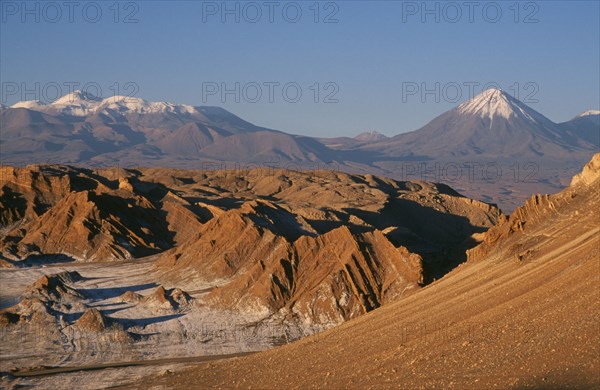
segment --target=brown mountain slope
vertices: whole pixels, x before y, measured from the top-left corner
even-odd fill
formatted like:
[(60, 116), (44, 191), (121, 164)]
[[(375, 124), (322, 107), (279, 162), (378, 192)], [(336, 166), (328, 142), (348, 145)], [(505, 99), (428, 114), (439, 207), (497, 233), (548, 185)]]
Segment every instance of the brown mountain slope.
[(535, 197), (527, 204), (486, 234), (485, 242), (470, 253), (470, 260), (443, 279), (396, 303), (388, 305), (323, 333), (286, 346), (250, 356), (199, 365), (193, 369), (157, 377), (140, 384), (141, 388), (149, 383), (171, 387), (222, 388), (477, 388), (598, 388), (600, 384), (600, 265), (598, 257), (600, 242), (598, 214), (600, 200), (597, 196), (600, 172), (597, 163), (600, 156), (596, 155), (584, 174), (586, 181), (578, 180), (573, 186), (559, 194), (547, 197)]
[(246, 218), (233, 214), (231, 218), (220, 218), (217, 223), (223, 223), (235, 242), (229, 242), (221, 237), (223, 229), (211, 229), (202, 237), (207, 241), (197, 241), (179, 248), (175, 257), (169, 256), (158, 265), (160, 269), (169, 268), (169, 279), (174, 281), (182, 278), (191, 270), (218, 285), (201, 300), (208, 305), (229, 308), (261, 318), (273, 315), (281, 316), (289, 323), (304, 325), (331, 326), (365, 313), (399, 297), (407, 290), (415, 289), (423, 282), (421, 256), (411, 253), (404, 247), (395, 248), (380, 231), (353, 233), (345, 225), (318, 236), (303, 236), (291, 243), (269, 231), (262, 231)]
[[(438, 275), (461, 260), (466, 248), (473, 245), (472, 235), (483, 230), (497, 220), (500, 214), (496, 207), (464, 198), (445, 186), (422, 182), (405, 183), (368, 176), (349, 175), (335, 172), (316, 172), (309, 175), (297, 172), (264, 170), (242, 175), (234, 171), (205, 174), (201, 178), (179, 176), (178, 180), (197, 184), (184, 190), (192, 198), (193, 194), (204, 193), (198, 204), (212, 203), (224, 209), (197, 230), (197, 240), (191, 240), (164, 254), (157, 266), (170, 282), (208, 283), (214, 286), (201, 301), (209, 305), (236, 310), (260, 318), (275, 315), (302, 328), (306, 325), (331, 326), (362, 314), (393, 300), (423, 283), (427, 276)], [(172, 185), (174, 179), (155, 169), (150, 174), (166, 185)], [(220, 195), (219, 200), (204, 196), (216, 190)], [(445, 264), (442, 254), (453, 260)]]
[(110, 180), (90, 170), (59, 166), (33, 166), (25, 168), (2, 167), (0, 198), (2, 209), (1, 218), (4, 225), (0, 237), (0, 249), (4, 257), (12, 259), (22, 259), (32, 255), (64, 255), (81, 260), (109, 260), (136, 257), (159, 252), (172, 246), (173, 234), (169, 232), (167, 220), (159, 210), (163, 204), (161, 196), (134, 192), (131, 184), (124, 178), (120, 180)]
[(189, 171), (169, 169), (118, 169), (94, 170), (56, 165), (52, 166), (4, 167), (0, 170), (0, 222), (2, 226), (0, 248), (5, 257), (16, 259), (35, 254), (66, 254), (82, 260), (119, 259), (159, 252), (190, 241), (198, 241), (201, 235), (213, 234), (219, 241), (222, 234), (218, 231), (224, 224), (219, 218), (235, 218), (233, 214), (246, 215), (248, 222), (262, 232), (267, 230), (292, 242), (304, 235), (313, 236), (325, 233), (343, 225), (350, 226), (353, 232), (380, 230), (397, 246), (401, 245), (422, 255), (427, 263), (433, 256), (428, 251), (439, 252), (461, 244), (474, 233), (483, 231), (494, 224), (501, 213), (494, 206), (464, 198), (446, 186), (423, 182), (400, 182), (370, 176), (350, 175), (332, 171), (301, 172), (266, 170), (234, 171)]

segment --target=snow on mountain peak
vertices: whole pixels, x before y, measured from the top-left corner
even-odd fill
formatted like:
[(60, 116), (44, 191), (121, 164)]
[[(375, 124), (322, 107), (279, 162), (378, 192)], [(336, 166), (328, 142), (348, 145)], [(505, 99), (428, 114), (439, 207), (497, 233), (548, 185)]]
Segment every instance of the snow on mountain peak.
[(131, 111), (129, 112), (144, 113), (162, 113), (169, 112), (179, 114), (191, 114), (197, 111), (193, 106), (187, 105), (179, 105), (167, 102), (150, 102), (144, 99), (134, 97), (122, 96), (114, 96), (103, 100), (98, 109), (110, 109), (122, 112)]
[(88, 105), (99, 102), (102, 100), (91, 93), (79, 90), (77, 90), (68, 94), (67, 94), (56, 100), (50, 104), (57, 106), (78, 104), (81, 105)]
[(98, 109), (102, 110), (107, 108), (119, 111), (144, 111), (150, 104), (149, 102), (141, 98), (132, 97), (128, 96), (115, 96), (104, 99), (100, 104)]
[(122, 114), (129, 113), (163, 113), (186, 114), (192, 114), (197, 112), (195, 107), (188, 105), (181, 105), (165, 102), (150, 102), (141, 98), (125, 96), (115, 96), (103, 99), (87, 92), (77, 90), (61, 97), (50, 104), (45, 104), (38, 101), (24, 101), (14, 104), (11, 108), (25, 108), (54, 114), (58, 113), (73, 116), (84, 116), (105, 110), (111, 110)]
[(500, 89), (491, 88), (484, 91), (470, 100), (462, 104), (457, 107), (458, 112), (465, 114), (478, 115), (483, 118), (488, 118), (501, 117), (507, 119), (514, 117), (523, 117), (526, 119), (537, 122), (541, 116), (521, 102)]
[(357, 139), (355, 140), (364, 141), (376, 141), (381, 140), (389, 138), (388, 137), (376, 131), (368, 131), (360, 134), (353, 138)]
[(56, 111), (73, 116), (84, 116), (94, 111), (94, 110), (101, 100), (102, 99), (88, 92), (86, 92), (79, 90), (67, 94), (56, 100), (47, 106), (51, 111)]
[(27, 101), (20, 101), (9, 107), (14, 108), (24, 108), (31, 109), (35, 110), (45, 106), (43, 103), (37, 100), (31, 100)]
[(588, 116), (596, 115), (600, 115), (600, 110), (592, 110), (594, 109), (583, 112), (575, 117), (574, 119)]

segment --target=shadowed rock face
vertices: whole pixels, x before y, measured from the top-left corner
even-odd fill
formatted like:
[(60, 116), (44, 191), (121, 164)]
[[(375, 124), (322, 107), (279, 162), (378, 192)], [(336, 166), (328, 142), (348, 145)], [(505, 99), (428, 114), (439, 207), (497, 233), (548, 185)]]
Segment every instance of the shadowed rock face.
[[(317, 237), (303, 236), (293, 243), (277, 240), (273, 235), (256, 245), (267, 249), (263, 251), (251, 251), (241, 256), (238, 263), (232, 269), (229, 264), (235, 255), (214, 258), (211, 269), (215, 271), (214, 278), (225, 281), (207, 295), (204, 302), (220, 307), (230, 307), (249, 314), (267, 315), (279, 313), (308, 324), (336, 324), (365, 313), (418, 287), (423, 281), (421, 257), (411, 253), (403, 247), (395, 248), (380, 231), (353, 234), (347, 227), (343, 226)], [(199, 255), (198, 260), (174, 265), (174, 269), (206, 269), (204, 262), (206, 258)], [(193, 246), (188, 249), (181, 249), (189, 256), (193, 256), (195, 251)], [(232, 226), (233, 234), (238, 231)]]
[[(8, 196), (20, 198), (21, 202), (3, 201), (3, 218), (6, 222), (0, 244), (6, 265), (28, 265), (32, 260), (21, 260), (36, 255), (65, 255), (75, 260), (92, 261), (118, 260), (161, 253), (156, 270), (171, 284), (201, 282), (215, 287), (202, 298), (204, 304), (234, 309), (261, 316), (278, 313), (306, 323), (335, 324), (369, 311), (439, 277), (464, 260), (465, 250), (474, 245), (476, 236), (494, 224), (503, 215), (495, 206), (465, 198), (446, 186), (421, 181), (401, 182), (368, 175), (352, 175), (331, 171), (300, 172), (277, 170), (225, 171), (191, 171), (167, 169), (124, 170), (120, 169), (93, 170), (62, 166), (32, 166), (20, 169), (4, 167), (0, 189)], [(143, 303), (158, 308), (171, 309), (188, 302), (184, 292), (165, 291), (161, 286)], [(138, 296), (122, 296), (124, 301), (137, 302)]]
[[(169, 231), (169, 218), (180, 213), (177, 205), (165, 207), (168, 211), (160, 211), (165, 191), (153, 187), (154, 193), (133, 193), (131, 184), (125, 186), (126, 180), (121, 177), (107, 178), (85, 169), (77, 169), (64, 166), (34, 166), (22, 169), (3, 167), (0, 177), (2, 210), (1, 215), (3, 222), (0, 250), (5, 258), (20, 259), (37, 254), (52, 255), (62, 254), (77, 259), (88, 261), (122, 259), (147, 255), (170, 248), (174, 242), (176, 234)], [(6, 196), (19, 200), (6, 200)]]

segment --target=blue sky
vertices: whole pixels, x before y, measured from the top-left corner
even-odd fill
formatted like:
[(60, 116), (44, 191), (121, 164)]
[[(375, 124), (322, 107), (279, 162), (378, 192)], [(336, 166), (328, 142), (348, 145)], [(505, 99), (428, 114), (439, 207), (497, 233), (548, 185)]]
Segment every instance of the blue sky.
[[(51, 99), (58, 84), (67, 93), (70, 83), (88, 84), (90, 93), (99, 85), (105, 97), (118, 92), (148, 99), (200, 105), (219, 105), (258, 125), (309, 136), (352, 136), (369, 129), (392, 135), (417, 129), (439, 114), (467, 99), (471, 90), (477, 94), (488, 83), (494, 83), (555, 121), (565, 121), (585, 110), (600, 108), (600, 10), (598, 1), (474, 2), (471, 15), (464, 2), (345, 1), (331, 2), (272, 2), (272, 20), (265, 2), (227, 2), (228, 15), (221, 2), (182, 1), (76, 2), (71, 15), (60, 0), (55, 8), (36, 1), (27, 2), (29, 14), (22, 8), (24, 3), (1, 0), (0, 77), (2, 84), (2, 104), (12, 104), (21, 97)], [(239, 102), (234, 93), (221, 95), (222, 88), (235, 90), (238, 85)], [(422, 96), (421, 89), (435, 91)]]

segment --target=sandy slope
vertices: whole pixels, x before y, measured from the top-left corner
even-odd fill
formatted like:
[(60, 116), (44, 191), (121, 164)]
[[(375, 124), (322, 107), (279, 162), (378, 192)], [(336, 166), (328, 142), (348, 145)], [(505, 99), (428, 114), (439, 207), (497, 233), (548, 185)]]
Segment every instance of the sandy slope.
[(397, 388), (518, 388), (600, 388), (600, 378), (600, 241), (598, 185), (598, 165), (588, 165), (588, 180), (554, 196), (533, 199), (504, 223), (508, 228), (500, 227), (488, 233), (494, 236), (495, 248), (471, 253), (470, 261), (440, 280), (399, 302), (383, 307), (333, 329), (295, 343), (251, 356), (202, 364), (192, 369), (152, 378), (139, 386), (164, 385), (170, 388)]

